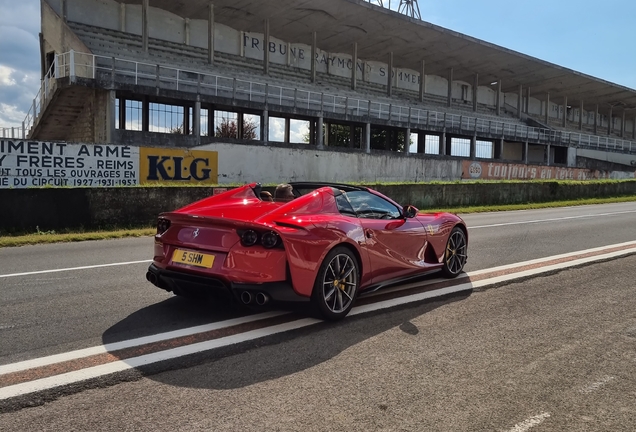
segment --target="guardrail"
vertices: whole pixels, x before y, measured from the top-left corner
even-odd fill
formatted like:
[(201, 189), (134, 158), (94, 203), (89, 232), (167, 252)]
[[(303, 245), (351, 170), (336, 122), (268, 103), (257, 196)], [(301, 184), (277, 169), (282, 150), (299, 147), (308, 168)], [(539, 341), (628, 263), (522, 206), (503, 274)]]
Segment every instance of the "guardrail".
[(365, 99), (361, 99), (226, 77), (212, 74), (160, 65), (70, 51), (63, 54), (57, 55), (25, 120), (26, 131), (30, 130), (55, 88), (56, 79), (68, 77), (72, 80), (78, 77), (156, 87), (163, 89), (197, 93), (210, 96), (296, 108), (323, 113), (358, 116), (370, 120), (375, 119), (402, 123), (416, 129), (439, 131), (444, 129), (466, 135), (479, 134), (483, 137), (585, 148), (636, 153), (636, 143), (631, 141), (593, 135), (532, 127), (467, 116), (392, 104)]

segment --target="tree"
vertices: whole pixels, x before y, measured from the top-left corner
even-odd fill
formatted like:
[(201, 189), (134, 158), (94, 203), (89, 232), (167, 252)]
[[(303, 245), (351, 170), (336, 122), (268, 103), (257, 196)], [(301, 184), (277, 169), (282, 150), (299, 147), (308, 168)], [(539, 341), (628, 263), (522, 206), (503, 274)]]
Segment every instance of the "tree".
[[(231, 120), (227, 118), (223, 118), (220, 124), (216, 128), (215, 133), (215, 137), (220, 138), (230, 138), (237, 139), (239, 138), (238, 123), (236, 120)], [(255, 140), (257, 136), (256, 133), (257, 125), (252, 119), (243, 119), (243, 133), (241, 138), (247, 140)]]

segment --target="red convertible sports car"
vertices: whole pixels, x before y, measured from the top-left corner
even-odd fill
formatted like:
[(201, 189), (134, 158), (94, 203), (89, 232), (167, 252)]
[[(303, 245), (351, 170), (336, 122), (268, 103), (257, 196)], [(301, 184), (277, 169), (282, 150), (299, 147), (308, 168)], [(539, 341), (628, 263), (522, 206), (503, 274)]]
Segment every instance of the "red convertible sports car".
[(441, 270), (446, 277), (455, 277), (462, 271), (467, 259), (467, 228), (458, 216), (448, 213), (420, 214), (414, 206), (402, 207), (387, 197), (369, 188), (348, 185), (317, 183), (291, 183), (288, 197), (275, 199), (258, 184), (253, 183), (197, 202), (173, 212), (160, 215), (155, 239), (154, 260), (146, 275), (148, 281), (162, 289), (186, 296), (195, 291), (212, 291), (228, 294), (245, 304), (260, 307), (270, 302), (310, 301), (324, 319), (336, 320), (343, 318), (351, 309), (357, 296), (428, 272)]

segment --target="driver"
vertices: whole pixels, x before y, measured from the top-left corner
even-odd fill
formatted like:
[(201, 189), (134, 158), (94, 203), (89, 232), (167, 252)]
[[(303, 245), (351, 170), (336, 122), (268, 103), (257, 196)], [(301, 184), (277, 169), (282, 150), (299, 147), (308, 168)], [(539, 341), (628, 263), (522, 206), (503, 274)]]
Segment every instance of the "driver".
[(289, 184), (279, 184), (275, 190), (274, 197), (275, 201), (284, 202), (288, 202), (296, 198), (293, 193), (293, 187)]

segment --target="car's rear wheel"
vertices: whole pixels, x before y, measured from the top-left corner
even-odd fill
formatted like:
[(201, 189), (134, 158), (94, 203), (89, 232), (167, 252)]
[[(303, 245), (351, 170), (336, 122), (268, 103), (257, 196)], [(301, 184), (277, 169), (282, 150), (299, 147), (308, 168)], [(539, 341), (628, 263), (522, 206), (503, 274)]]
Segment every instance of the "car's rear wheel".
[(464, 231), (458, 227), (454, 227), (450, 234), (447, 243), (444, 256), (444, 263), (442, 270), (445, 276), (451, 278), (457, 277), (462, 271), (467, 259), (467, 240)]
[(319, 269), (312, 295), (312, 302), (318, 313), (325, 319), (335, 321), (343, 318), (348, 314), (352, 307), (358, 292), (360, 273), (360, 268), (356, 256), (347, 247), (337, 247), (328, 253)]

